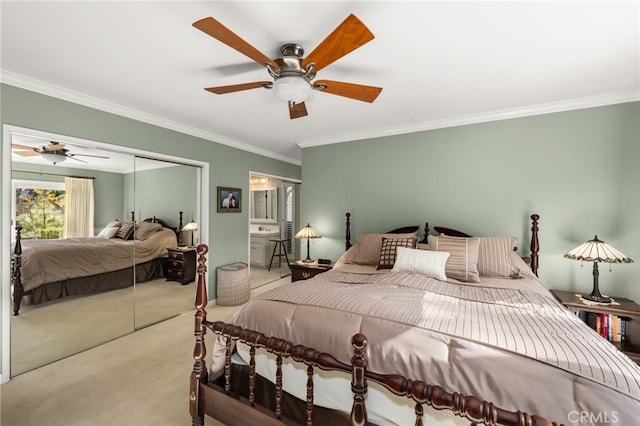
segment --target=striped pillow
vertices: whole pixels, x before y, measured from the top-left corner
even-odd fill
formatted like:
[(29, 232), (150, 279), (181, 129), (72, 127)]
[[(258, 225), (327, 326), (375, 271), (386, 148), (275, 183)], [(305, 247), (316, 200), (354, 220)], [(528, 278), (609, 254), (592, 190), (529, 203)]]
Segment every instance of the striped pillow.
[(377, 269), (390, 269), (394, 266), (397, 254), (396, 248), (401, 247), (415, 248), (418, 240), (418, 237), (404, 238), (392, 238), (382, 237), (382, 246), (379, 255), (379, 260)]
[(115, 238), (119, 238), (125, 240), (129, 239), (129, 237), (133, 234), (134, 230), (134, 223), (132, 222), (122, 222), (122, 223), (120, 227), (115, 235)]
[(446, 263), (446, 276), (460, 281), (467, 282), (477, 283), (481, 282), (478, 267), (478, 263), (480, 240), (479, 238), (474, 238), (452, 237), (444, 235), (436, 236), (428, 236), (429, 245), (434, 251), (449, 252), (450, 255)]
[(511, 255), (515, 248), (517, 243), (517, 237), (481, 237), (478, 258), (478, 270), (481, 276), (511, 278), (519, 276), (519, 270), (516, 268), (511, 260)]

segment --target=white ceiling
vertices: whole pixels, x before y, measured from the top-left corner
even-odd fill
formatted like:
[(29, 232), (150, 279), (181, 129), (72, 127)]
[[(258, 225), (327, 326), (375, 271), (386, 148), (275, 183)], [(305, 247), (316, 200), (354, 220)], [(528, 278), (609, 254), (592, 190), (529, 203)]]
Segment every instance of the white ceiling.
[[(1, 81), (92, 106), (251, 151), (299, 164), (302, 147), (513, 117), (630, 101), (640, 99), (640, 9), (638, 1), (434, 2), (296, 1), (281, 2), (209, 1), (191, 2), (1, 1)], [(263, 88), (215, 96), (202, 88), (265, 80), (269, 77), (265, 68), (193, 27), (192, 22), (211, 15), (268, 56), (278, 57), (281, 44), (295, 41), (309, 53), (352, 12), (375, 34), (375, 39), (318, 72), (316, 79), (328, 79), (384, 87), (376, 102), (370, 104), (325, 93), (315, 93), (305, 102), (310, 116), (290, 121), (286, 105), (271, 92)]]

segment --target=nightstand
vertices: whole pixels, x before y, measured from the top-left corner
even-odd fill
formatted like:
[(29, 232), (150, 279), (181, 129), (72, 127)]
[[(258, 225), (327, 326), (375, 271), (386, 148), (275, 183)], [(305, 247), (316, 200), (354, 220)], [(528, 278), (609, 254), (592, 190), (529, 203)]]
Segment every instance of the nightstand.
[(609, 314), (617, 316), (623, 319), (626, 324), (626, 334), (623, 341), (616, 342), (612, 342), (619, 350), (623, 352), (636, 363), (640, 365), (640, 305), (628, 299), (611, 296), (619, 305), (588, 305), (582, 302), (580, 298), (576, 296), (577, 292), (572, 291), (551, 290), (553, 296), (572, 312), (578, 312), (581, 318), (589, 324), (590, 314)]
[(305, 264), (305, 263), (292, 262), (288, 264), (291, 271), (291, 283), (300, 280), (305, 280), (313, 277), (321, 273), (331, 270), (334, 264), (326, 265), (322, 265), (314, 263)]
[(168, 281), (178, 281), (185, 285), (195, 281), (196, 269), (196, 251), (195, 247), (179, 247), (177, 248), (169, 248), (168, 253), (166, 279)]

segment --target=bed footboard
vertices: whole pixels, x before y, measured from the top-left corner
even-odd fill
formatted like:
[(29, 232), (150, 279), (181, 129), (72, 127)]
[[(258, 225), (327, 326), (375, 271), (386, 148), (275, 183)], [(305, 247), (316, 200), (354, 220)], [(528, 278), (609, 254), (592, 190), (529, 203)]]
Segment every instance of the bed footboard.
[[(351, 376), (351, 388), (353, 395), (350, 423), (354, 425), (368, 425), (366, 405), (368, 381), (372, 380), (380, 384), (392, 393), (412, 399), (415, 404), (416, 425), (423, 425), (424, 405), (439, 409), (452, 410), (455, 414), (470, 420), (474, 423), (531, 426), (559, 425), (540, 416), (504, 410), (487, 401), (471, 396), (448, 392), (436, 385), (432, 385), (420, 380), (412, 380), (398, 374), (381, 374), (367, 370), (367, 338), (361, 334), (355, 334), (352, 339), (353, 355), (350, 364), (343, 363), (330, 354), (274, 337), (268, 337), (262, 333), (222, 322), (209, 322), (206, 318), (207, 292), (205, 279), (207, 246), (202, 244), (197, 247), (198, 259), (198, 279), (196, 296), (194, 366), (190, 379), (189, 406), (193, 425), (203, 425), (205, 414), (215, 418), (226, 424), (259, 424), (263, 425), (300, 424), (283, 413), (282, 361), (286, 358), (305, 365), (307, 372), (305, 411), (305, 424), (313, 424), (314, 402), (314, 372), (316, 367), (325, 370), (341, 371)], [(264, 350), (275, 355), (276, 369), (274, 411), (268, 410), (258, 405), (255, 399), (257, 374), (256, 373), (256, 350)], [(226, 339), (226, 349), (224, 371), (219, 384), (209, 382), (209, 376), (205, 362), (206, 350), (204, 339), (207, 329)], [(231, 354), (234, 342), (241, 342), (249, 346), (248, 398), (240, 397), (231, 387), (232, 375)]]

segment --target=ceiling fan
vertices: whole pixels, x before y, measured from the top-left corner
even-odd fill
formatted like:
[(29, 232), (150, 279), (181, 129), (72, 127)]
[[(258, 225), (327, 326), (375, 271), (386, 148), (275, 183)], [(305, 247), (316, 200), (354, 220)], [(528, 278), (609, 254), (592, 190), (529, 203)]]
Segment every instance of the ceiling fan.
[(12, 144), (12, 148), (15, 148), (14, 152), (18, 155), (25, 157), (40, 156), (46, 160), (51, 161), (54, 165), (64, 161), (68, 158), (84, 163), (88, 163), (88, 162), (75, 157), (81, 156), (107, 159), (110, 157), (85, 154), (76, 154), (70, 153), (68, 149), (64, 148), (64, 144), (57, 142), (50, 141), (49, 145), (43, 146), (41, 148), (26, 146), (27, 145)]
[(243, 54), (266, 68), (273, 81), (262, 81), (206, 88), (205, 90), (217, 94), (223, 94), (262, 87), (274, 90), (277, 97), (288, 103), (291, 119), (307, 116), (305, 102), (312, 90), (320, 91), (361, 101), (373, 103), (383, 88), (330, 80), (320, 80), (312, 82), (317, 72), (349, 53), (372, 40), (374, 36), (371, 32), (355, 15), (351, 14), (306, 57), (303, 57), (305, 51), (300, 45), (293, 43), (283, 44), (280, 50), (283, 56), (272, 60), (212, 17), (204, 18), (194, 23), (193, 26)]

